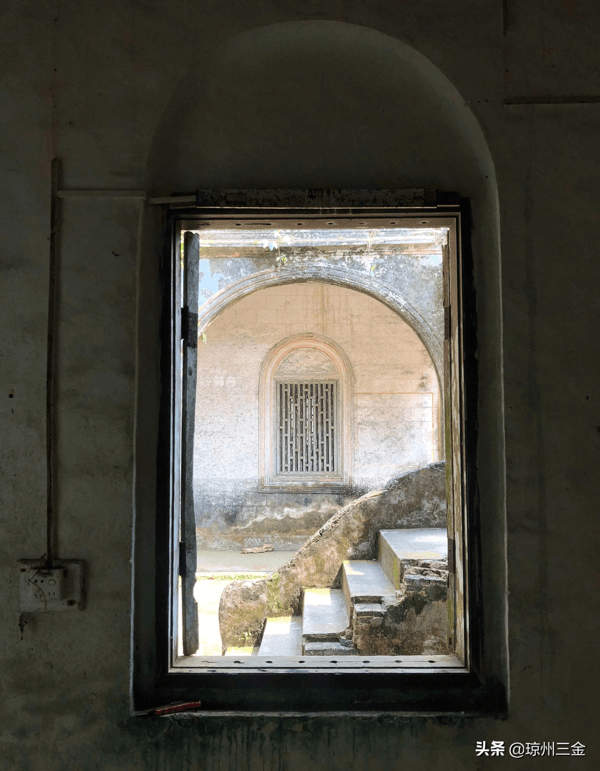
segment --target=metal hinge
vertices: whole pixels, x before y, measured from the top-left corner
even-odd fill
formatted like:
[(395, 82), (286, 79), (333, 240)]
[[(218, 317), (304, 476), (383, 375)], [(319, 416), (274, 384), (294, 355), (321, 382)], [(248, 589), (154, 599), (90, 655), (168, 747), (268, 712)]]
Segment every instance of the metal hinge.
[(444, 308), (444, 340), (451, 340), (451, 308), (452, 307), (448, 306)]
[(455, 540), (448, 538), (448, 570), (450, 573), (454, 573), (456, 568), (455, 557)]
[(187, 346), (193, 348), (197, 348), (198, 315), (190, 312), (189, 307), (187, 305), (181, 309), (181, 337)]
[(184, 578), (187, 574), (186, 550), (186, 546), (185, 542), (179, 542), (179, 562), (178, 575)]

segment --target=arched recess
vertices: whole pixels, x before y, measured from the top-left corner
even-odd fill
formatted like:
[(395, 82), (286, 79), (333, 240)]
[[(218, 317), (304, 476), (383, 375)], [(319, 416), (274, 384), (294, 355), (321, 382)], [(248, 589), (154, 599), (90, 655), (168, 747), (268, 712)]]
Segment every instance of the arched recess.
[(188, 192), (197, 189), (250, 188), (346, 188), (351, 189), (421, 187), (458, 190), (467, 197), (496, 197), (494, 166), (482, 130), (469, 106), (469, 101), (428, 58), (397, 38), (370, 27), (321, 19), (283, 22), (249, 29), (213, 47), (204, 46), (169, 100), (156, 127), (146, 166), (147, 189), (156, 193)]
[[(457, 191), (469, 201), (476, 228), (471, 231), (471, 245), (475, 291), (477, 296), (479, 371), (491, 393), (487, 394), (480, 388), (482, 419), (491, 426), (489, 457), (478, 464), (483, 470), (503, 470), (503, 414), (495, 386), (502, 378), (502, 355), (498, 195), (494, 165), (482, 128), (468, 104), (473, 104), (430, 59), (398, 38), (368, 26), (323, 19), (284, 22), (248, 29), (211, 48), (203, 48), (172, 95), (156, 128), (145, 171), (147, 191), (160, 195), (204, 189), (295, 189), (312, 188), (363, 189), (426, 188)], [(231, 293), (231, 300), (263, 286), (303, 280), (323, 280), (367, 292), (399, 313), (416, 331), (433, 360), (442, 391), (442, 341), (402, 295), (371, 280), (368, 287), (348, 270), (288, 269), (262, 275), (264, 283), (246, 288), (244, 278)], [(219, 294), (204, 307), (200, 320), (204, 326), (228, 304)], [(156, 244), (164, 235), (149, 223), (146, 238)], [(495, 510), (501, 498), (496, 492), (488, 502)], [(488, 487), (497, 491), (504, 481), (494, 480)]]
[[(391, 35), (344, 21), (291, 21), (248, 30), (213, 48), (198, 45), (199, 56), (170, 98), (156, 127), (146, 172), (146, 190), (151, 194), (187, 193), (197, 189), (291, 189), (314, 188), (359, 189), (397, 189), (415, 187), (458, 191), (469, 200), (474, 226), (470, 232), (473, 284), (476, 297), (477, 339), (476, 416), (482, 440), (475, 447), (480, 517), (487, 529), (481, 546), (482, 589), (499, 610), (491, 615), (500, 620), (506, 615), (506, 591), (505, 554), (504, 419), (503, 405), (501, 275), (498, 193), (493, 159), (475, 113), (485, 98), (471, 88), (462, 93), (437, 66), (411, 46)], [(158, 288), (156, 250), (163, 237), (161, 218), (147, 207), (144, 224), (140, 287), (150, 295)], [(272, 275), (270, 285), (309, 278)], [(441, 357), (427, 344), (439, 374)], [(505, 629), (498, 620), (497, 637), (505, 641)], [(140, 339), (145, 341), (145, 328), (155, 328), (141, 321)], [(501, 654), (502, 677), (506, 676), (507, 659)], [(409, 321), (411, 311), (404, 306), (399, 312)], [(333, 282), (367, 291), (330, 277)], [(154, 377), (153, 365), (148, 367), (148, 378)], [(147, 384), (142, 372), (137, 382)], [(429, 336), (418, 333), (424, 343)], [(141, 363), (153, 357), (140, 356)]]
[(443, 387), (443, 343), (434, 332), (431, 326), (419, 312), (402, 294), (399, 290), (388, 285), (359, 271), (325, 264), (292, 266), (259, 272), (237, 280), (213, 296), (199, 308), (198, 319), (198, 333), (202, 334), (211, 322), (229, 306), (237, 301), (258, 290), (278, 285), (310, 281), (329, 283), (366, 293), (384, 304), (403, 318), (417, 334), (433, 361), (441, 391)]
[[(262, 486), (267, 489), (273, 487), (280, 489), (286, 484), (296, 490), (298, 486), (316, 488), (351, 485), (352, 477), (352, 437), (354, 377), (351, 364), (345, 352), (332, 340), (324, 336), (310, 333), (290, 336), (273, 347), (266, 356), (261, 369), (259, 384), (259, 478)], [(336, 369), (339, 386), (338, 402), (339, 420), (341, 425), (340, 440), (338, 449), (339, 465), (338, 473), (321, 480), (312, 478), (306, 483), (299, 481), (292, 484), (290, 480), (278, 481), (275, 466), (274, 433), (275, 393), (274, 389), (275, 375), (281, 363), (292, 353), (302, 349), (311, 349), (326, 355)]]

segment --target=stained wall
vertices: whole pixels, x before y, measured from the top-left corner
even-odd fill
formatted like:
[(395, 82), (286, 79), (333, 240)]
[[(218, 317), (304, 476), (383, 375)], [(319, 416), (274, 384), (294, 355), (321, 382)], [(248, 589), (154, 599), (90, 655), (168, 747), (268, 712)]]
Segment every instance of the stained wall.
[[(0, 542), (1, 599), (2, 758), (6, 769), (83, 769), (353, 769), (513, 767), (514, 759), (475, 757), (475, 741), (581, 741), (587, 748), (580, 767), (598, 766), (597, 689), (598, 594), (584, 589), (597, 581), (598, 419), (598, 210), (598, 7), (596, 2), (444, 2), (379, 4), (371, 2), (154, 2), (6, 3), (2, 12), (3, 125), (1, 207), (2, 332), (2, 538)], [(20, 633), (16, 560), (45, 553), (45, 371), (50, 158), (63, 158), (62, 187), (70, 190), (176, 192), (223, 187), (303, 187), (380, 188), (422, 186), (457, 191), (470, 199), (478, 332), (480, 557), (488, 635), (483, 653), (510, 696), (507, 719), (471, 716), (212, 716), (193, 725), (131, 717), (130, 700), (132, 561), (144, 549), (152, 552), (158, 355), (159, 284), (156, 274), (160, 214), (137, 198), (103, 195), (64, 198), (61, 218), (58, 359), (58, 553), (88, 564), (88, 600), (85, 612), (32, 617)], [(153, 602), (153, 568), (145, 564), (135, 602)], [(530, 769), (566, 761), (530, 757)]]

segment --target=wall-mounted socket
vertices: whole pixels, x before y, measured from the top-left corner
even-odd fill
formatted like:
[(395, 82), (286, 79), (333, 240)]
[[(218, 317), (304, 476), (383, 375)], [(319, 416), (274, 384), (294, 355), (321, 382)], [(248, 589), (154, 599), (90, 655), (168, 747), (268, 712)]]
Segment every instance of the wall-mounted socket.
[(53, 566), (49, 568), (43, 560), (23, 559), (19, 561), (19, 581), (21, 608), (21, 612), (36, 612), (74, 610), (81, 610), (83, 605), (83, 560), (55, 560)]

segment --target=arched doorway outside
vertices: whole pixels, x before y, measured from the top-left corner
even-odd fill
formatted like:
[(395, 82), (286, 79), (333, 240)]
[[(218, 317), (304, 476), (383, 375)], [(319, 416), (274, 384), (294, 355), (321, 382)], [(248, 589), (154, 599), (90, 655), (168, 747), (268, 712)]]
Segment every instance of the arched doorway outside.
[(200, 334), (205, 331), (209, 324), (230, 305), (257, 291), (269, 287), (311, 281), (319, 281), (355, 290), (367, 294), (390, 308), (409, 324), (424, 344), (435, 365), (438, 382), (441, 386), (443, 378), (443, 342), (430, 323), (397, 288), (387, 285), (375, 278), (351, 269), (322, 264), (294, 266), (288, 268), (263, 271), (245, 277), (233, 282), (201, 306), (198, 315), (198, 329)]
[[(405, 318), (387, 304), (367, 293), (351, 287), (334, 271), (336, 282), (310, 280), (300, 271), (287, 280), (275, 271), (273, 275), (262, 274), (232, 283), (200, 308), (199, 334), (207, 340), (199, 343), (194, 454), (195, 506), (199, 548), (241, 549), (269, 543), (282, 552), (296, 549), (344, 504), (363, 493), (383, 487), (391, 477), (436, 461), (441, 458), (441, 396), (435, 364), (425, 345)], [(344, 458), (341, 475), (332, 474), (323, 485), (305, 475), (277, 479), (270, 467), (276, 397), (270, 390), (282, 359), (297, 347), (326, 354), (331, 361), (338, 390), (341, 434), (336, 435), (336, 451)], [(292, 380), (315, 381), (319, 376), (310, 371), (293, 373)]]

